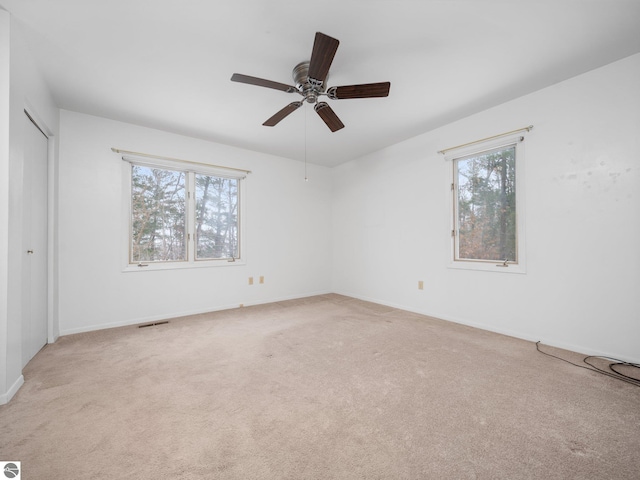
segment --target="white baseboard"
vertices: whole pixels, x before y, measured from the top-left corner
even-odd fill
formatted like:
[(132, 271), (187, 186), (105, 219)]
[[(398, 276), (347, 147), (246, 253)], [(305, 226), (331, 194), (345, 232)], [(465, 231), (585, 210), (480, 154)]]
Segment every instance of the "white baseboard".
[(159, 315), (141, 317), (117, 322), (113, 322), (106, 324), (90, 325), (77, 328), (61, 329), (59, 335), (62, 336), (120, 327), (149, 323), (187, 316), (240, 308), (240, 304), (245, 307), (290, 300), (331, 293), (330, 291), (317, 291), (303, 294), (266, 299), (262, 301), (253, 302), (237, 303), (226, 305), (220, 305), (203, 309), (182, 311)]
[(9, 389), (6, 393), (0, 395), (0, 405), (7, 404), (13, 397), (24, 383), (24, 378), (22, 374)]
[(595, 349), (576, 344), (559, 341), (542, 336), (538, 336), (534, 338), (532, 334), (509, 329), (497, 328), (484, 324), (437, 313), (424, 311), (390, 302), (382, 302), (378, 300), (355, 294), (343, 292), (334, 292), (339, 294), (411, 312), (450, 322), (464, 325), (516, 338), (527, 341), (536, 342), (540, 341), (541, 344), (566, 350), (586, 355), (613, 358), (632, 363), (640, 363), (640, 357), (636, 357), (622, 356), (613, 352), (609, 352)]

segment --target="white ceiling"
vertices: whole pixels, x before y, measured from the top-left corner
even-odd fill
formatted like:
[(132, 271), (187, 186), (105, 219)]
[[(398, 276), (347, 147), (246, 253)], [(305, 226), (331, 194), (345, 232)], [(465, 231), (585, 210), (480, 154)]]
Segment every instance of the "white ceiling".
[[(640, 0), (327, 0), (320, 2), (277, 0), (0, 0), (0, 5), (13, 14), (25, 36), (59, 107), (296, 159), (304, 159), (306, 128), (308, 162), (333, 166), (640, 51)], [(271, 129), (260, 124), (290, 102), (301, 98), (297, 95), (229, 81), (234, 71), (292, 85), (291, 70), (298, 62), (309, 59), (316, 30), (336, 38), (341, 42), (330, 71), (328, 86), (391, 81), (391, 90), (388, 98), (328, 101), (347, 127), (332, 134), (308, 103)]]

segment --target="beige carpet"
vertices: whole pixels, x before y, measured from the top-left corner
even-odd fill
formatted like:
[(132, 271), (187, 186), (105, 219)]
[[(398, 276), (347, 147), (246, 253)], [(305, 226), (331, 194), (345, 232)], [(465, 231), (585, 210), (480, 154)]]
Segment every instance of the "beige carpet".
[[(384, 479), (640, 479), (640, 388), (537, 353), (536, 344), (337, 295), (327, 295), (172, 320), (169, 324), (144, 328), (126, 327), (63, 337), (40, 352), (25, 369), (25, 384), (10, 403), (0, 408), (0, 460), (21, 460), (25, 479)], [(546, 351), (580, 362), (581, 355), (546, 347)]]

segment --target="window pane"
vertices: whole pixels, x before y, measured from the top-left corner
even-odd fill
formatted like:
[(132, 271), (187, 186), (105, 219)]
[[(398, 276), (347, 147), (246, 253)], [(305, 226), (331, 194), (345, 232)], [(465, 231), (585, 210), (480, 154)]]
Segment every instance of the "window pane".
[(204, 259), (239, 258), (238, 225), (238, 180), (205, 175), (196, 174), (196, 259)]
[(186, 260), (185, 210), (186, 206), (185, 183), (185, 172), (176, 171), (132, 165), (132, 215), (131, 262), (179, 261)]
[(457, 259), (467, 259), (517, 262), (516, 239), (516, 220), (515, 145), (480, 153), (470, 157), (456, 160), (457, 200)]

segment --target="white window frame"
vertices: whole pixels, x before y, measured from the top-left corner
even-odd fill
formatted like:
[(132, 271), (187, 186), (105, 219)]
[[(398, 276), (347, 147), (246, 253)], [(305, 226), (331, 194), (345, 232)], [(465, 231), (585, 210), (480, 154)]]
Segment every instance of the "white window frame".
[[(133, 272), (167, 270), (191, 268), (208, 268), (246, 265), (245, 254), (245, 203), (246, 177), (245, 173), (199, 163), (160, 158), (137, 157), (130, 155), (123, 155), (123, 210), (122, 214), (123, 248), (123, 272)], [(187, 208), (186, 229), (188, 234), (187, 245), (187, 259), (183, 260), (159, 262), (131, 262), (131, 235), (132, 165), (186, 172), (185, 182), (187, 190)], [(196, 259), (195, 230), (195, 174), (208, 175), (238, 180), (238, 256), (233, 259)]]
[[(448, 268), (457, 269), (522, 274), (526, 273), (525, 194), (525, 159), (524, 136), (521, 132), (515, 135), (503, 136), (489, 140), (476, 142), (465, 146), (447, 150), (445, 156), (447, 167), (447, 192), (449, 213), (448, 217), (447, 242)], [(490, 150), (515, 145), (516, 179), (516, 239), (517, 261), (501, 262), (485, 260), (463, 259), (456, 259), (457, 219), (457, 204), (458, 190), (455, 161), (464, 158)]]

